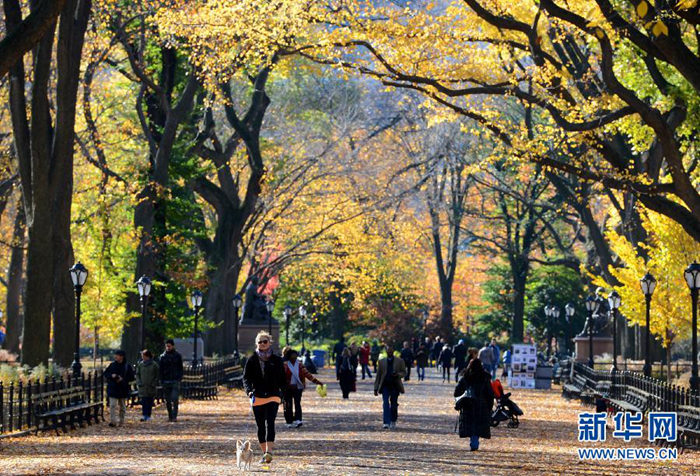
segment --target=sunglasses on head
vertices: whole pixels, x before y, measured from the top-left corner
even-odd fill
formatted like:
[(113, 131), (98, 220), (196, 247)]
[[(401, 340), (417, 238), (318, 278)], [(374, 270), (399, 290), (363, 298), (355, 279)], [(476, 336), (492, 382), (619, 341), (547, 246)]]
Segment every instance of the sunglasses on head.
[(259, 339), (258, 344), (267, 344), (269, 341), (266, 339), (262, 340), (260, 340)]

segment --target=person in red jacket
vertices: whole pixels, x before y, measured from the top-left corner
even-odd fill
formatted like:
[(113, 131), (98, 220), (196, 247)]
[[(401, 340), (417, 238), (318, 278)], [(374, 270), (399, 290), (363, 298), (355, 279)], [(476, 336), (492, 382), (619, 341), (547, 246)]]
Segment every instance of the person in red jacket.
[(298, 359), (298, 352), (290, 348), (286, 348), (284, 354), (285, 363), (284, 368), (287, 384), (284, 397), (284, 415), (288, 428), (299, 427), (303, 424), (302, 418), (301, 397), (306, 384), (307, 379), (318, 385), (323, 385), (321, 381), (314, 377), (301, 363)]
[(368, 378), (372, 378), (369, 366), (370, 356), (371, 351), (369, 343), (365, 340), (359, 350), (359, 362), (362, 369), (362, 379), (365, 380), (365, 373), (367, 374)]

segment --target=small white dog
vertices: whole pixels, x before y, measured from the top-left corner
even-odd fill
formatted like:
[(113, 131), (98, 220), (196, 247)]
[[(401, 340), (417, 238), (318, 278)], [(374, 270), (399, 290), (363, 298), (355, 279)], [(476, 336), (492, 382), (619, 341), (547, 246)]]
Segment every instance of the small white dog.
[(237, 440), (237, 449), (236, 453), (237, 459), (237, 468), (242, 469), (249, 470), (254, 456), (254, 453), (251, 447), (251, 444), (249, 440), (244, 440), (246, 441)]

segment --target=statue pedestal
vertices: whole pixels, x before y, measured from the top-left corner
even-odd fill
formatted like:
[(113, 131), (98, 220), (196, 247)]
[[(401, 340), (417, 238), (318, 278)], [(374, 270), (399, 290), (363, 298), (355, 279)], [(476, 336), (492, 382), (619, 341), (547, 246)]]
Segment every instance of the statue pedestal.
[[(238, 327), (238, 349), (240, 356), (249, 355), (256, 349), (255, 337), (260, 330), (268, 331), (269, 327), (269, 323), (266, 321), (255, 321), (247, 320), (240, 323)], [(280, 333), (280, 325), (274, 318), (272, 321), (272, 346), (276, 354), (280, 353), (279, 341)]]
[[(605, 353), (612, 355), (613, 351), (613, 338), (606, 336), (593, 336), (593, 356), (601, 356)], [(589, 359), (589, 336), (578, 336), (574, 338), (575, 346), (576, 362), (580, 362), (587, 363)]]

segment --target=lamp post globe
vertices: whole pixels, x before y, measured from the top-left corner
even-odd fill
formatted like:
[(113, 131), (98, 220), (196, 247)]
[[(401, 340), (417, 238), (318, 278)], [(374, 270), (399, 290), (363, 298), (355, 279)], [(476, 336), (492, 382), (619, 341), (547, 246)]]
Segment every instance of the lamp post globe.
[(198, 316), (200, 308), (202, 304), (203, 295), (201, 291), (195, 289), (191, 294), (190, 299), (192, 306), (194, 310), (194, 328), (193, 351), (193, 356), (191, 364), (193, 368), (197, 367), (199, 364), (197, 355), (198, 333)]
[(266, 306), (268, 313), (268, 332), (271, 336), (272, 334), (272, 313), (274, 309), (274, 302), (271, 298), (266, 302)]
[(588, 364), (591, 369), (595, 368), (594, 367), (593, 348), (593, 339), (594, 315), (597, 311), (599, 307), (599, 303), (596, 297), (589, 295), (585, 301), (585, 306), (588, 313), (588, 320), (587, 324), (589, 340), (589, 357)]
[(613, 333), (613, 363), (611, 371), (613, 373), (617, 372), (617, 356), (618, 352), (617, 329), (617, 316), (618, 310), (621, 304), (621, 296), (614, 290), (609, 293), (608, 298), (608, 303), (611, 315), (612, 315)]
[(691, 323), (692, 327), (692, 339), (691, 343), (692, 361), (690, 384), (692, 390), (696, 392), (700, 391), (700, 378), (698, 375), (698, 353), (697, 330), (698, 296), (700, 289), (700, 264), (693, 262), (688, 266), (684, 272), (684, 277), (691, 293), (691, 297), (692, 319)]
[(657, 283), (656, 279), (648, 272), (640, 279), (640, 286), (645, 297), (646, 309), (646, 322), (645, 345), (645, 362), (643, 370), (645, 376), (651, 377), (651, 366), (650, 343), (650, 309), (651, 299)]
[(140, 336), (140, 350), (145, 349), (145, 327), (148, 297), (151, 290), (152, 284), (149, 278), (145, 275), (140, 277), (136, 284), (140, 298), (142, 315), (141, 317)]
[(88, 275), (88, 271), (78, 260), (69, 270), (73, 285), (76, 299), (75, 318), (75, 339), (74, 360), (71, 366), (74, 378), (77, 379), (79, 378), (82, 366), (80, 362), (79, 350), (80, 342), (81, 294)]

